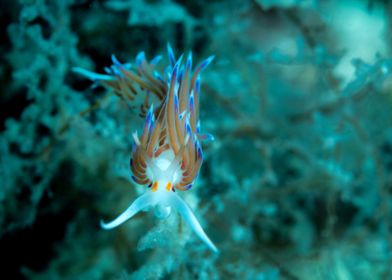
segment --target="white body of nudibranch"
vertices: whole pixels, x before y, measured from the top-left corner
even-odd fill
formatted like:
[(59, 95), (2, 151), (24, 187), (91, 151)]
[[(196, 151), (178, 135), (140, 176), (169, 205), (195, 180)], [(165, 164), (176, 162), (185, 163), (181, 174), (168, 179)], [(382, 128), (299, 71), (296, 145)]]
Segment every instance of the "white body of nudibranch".
[[(197, 177), (202, 163), (203, 157), (200, 141), (213, 138), (209, 134), (200, 134), (199, 109), (200, 74), (210, 63), (214, 57), (209, 57), (192, 70), (192, 56), (190, 52), (184, 65), (182, 62), (182, 56), (176, 61), (171, 48), (168, 44), (168, 52), (170, 64), (167, 68), (163, 76), (155, 69), (160, 56), (148, 62), (143, 52), (137, 55), (135, 65), (128, 64), (122, 64), (112, 55), (113, 66), (106, 68), (107, 75), (95, 73), (75, 67), (74, 71), (113, 90), (116, 95), (127, 101), (133, 102), (136, 96), (146, 96), (145, 101), (141, 108), (140, 116), (146, 117), (142, 136), (138, 138), (137, 133), (133, 133), (134, 145), (130, 165), (133, 180), (138, 184), (148, 186), (146, 192), (139, 197), (121, 214), (114, 221), (107, 223), (101, 222), (101, 226), (105, 229), (111, 229), (125, 222), (140, 211), (149, 207), (154, 207), (157, 216), (163, 218), (167, 217), (173, 209), (177, 210), (198, 236), (213, 252), (219, 252), (215, 246), (208, 237), (188, 205), (182, 199), (176, 190), (185, 191), (190, 189)], [(159, 101), (155, 109), (151, 103), (151, 95)]]

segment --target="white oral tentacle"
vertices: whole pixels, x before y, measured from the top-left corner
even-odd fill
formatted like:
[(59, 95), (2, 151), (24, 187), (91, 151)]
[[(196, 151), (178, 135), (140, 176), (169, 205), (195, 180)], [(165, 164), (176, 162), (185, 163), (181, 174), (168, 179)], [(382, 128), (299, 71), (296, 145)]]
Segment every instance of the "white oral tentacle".
[(199, 238), (213, 251), (216, 253), (220, 252), (219, 251), (204, 231), (194, 214), (190, 208), (186, 203), (186, 202), (179, 197), (179, 196), (174, 193), (170, 196), (170, 205), (178, 211), (183, 218), (189, 225), (194, 231)]
[(157, 196), (155, 196), (153, 192), (147, 191), (142, 195), (135, 200), (126, 210), (115, 219), (112, 221), (108, 223), (104, 223), (102, 220), (100, 223), (101, 227), (107, 230), (114, 228), (120, 225), (129, 219), (142, 210), (150, 206), (153, 206), (157, 204)]

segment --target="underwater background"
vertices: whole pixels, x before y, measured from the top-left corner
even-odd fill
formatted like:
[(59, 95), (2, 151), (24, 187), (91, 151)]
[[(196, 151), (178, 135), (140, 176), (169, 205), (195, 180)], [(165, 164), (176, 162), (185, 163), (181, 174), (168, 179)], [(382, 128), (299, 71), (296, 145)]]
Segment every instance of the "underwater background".
[[(0, 248), (2, 279), (251, 279), (266, 280), (289, 279), (392, 279), (392, 1), (285, 0), (201, 1), (169, 0), (99, 0), (1, 0), (0, 5), (0, 204)], [(200, 102), (201, 129), (213, 135), (216, 140), (203, 142), (204, 161), (193, 189), (178, 193), (190, 205), (206, 232), (220, 252), (213, 253), (175, 212), (166, 219), (157, 219), (151, 211), (140, 213), (119, 227), (108, 231), (100, 228), (100, 220), (112, 220), (146, 189), (132, 182), (129, 164), (133, 144), (132, 133), (142, 129), (144, 121), (139, 115), (138, 105), (130, 106), (115, 94), (72, 71), (75, 66), (99, 73), (112, 64), (111, 55), (115, 54), (120, 61), (132, 62), (141, 50), (150, 58), (162, 53), (164, 65), (168, 63), (166, 48), (168, 42), (176, 55), (192, 51), (195, 65), (212, 54), (216, 59), (202, 72)]]

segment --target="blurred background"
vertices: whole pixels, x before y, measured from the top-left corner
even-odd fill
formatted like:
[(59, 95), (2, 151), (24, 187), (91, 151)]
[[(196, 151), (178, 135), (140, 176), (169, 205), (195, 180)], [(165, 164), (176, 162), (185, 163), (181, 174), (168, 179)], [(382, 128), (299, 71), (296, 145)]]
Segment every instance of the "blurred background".
[[(391, 38), (392, 1), (383, 0), (251, 0), (237, 1), (131, 0), (127, 1), (49, 0), (0, 0), (0, 23), (0, 252), (3, 274), (9, 279), (257, 279), (261, 280), (296, 279), (392, 279), (392, 80)], [(99, 228), (99, 219), (110, 220), (126, 208), (144, 189), (132, 183), (129, 166), (132, 144), (131, 132), (141, 129), (143, 122), (138, 113), (110, 92), (73, 73), (71, 67), (81, 67), (100, 73), (111, 64), (110, 56), (114, 54), (122, 61), (133, 62), (137, 53), (144, 50), (149, 59), (158, 54), (164, 54), (163, 66), (167, 64), (166, 45), (169, 41), (177, 55), (193, 51), (195, 64), (210, 55), (216, 55), (215, 60), (202, 74), (201, 101), (201, 130), (215, 135), (215, 141), (203, 144), (205, 157), (198, 180), (192, 189), (181, 194), (194, 210), (206, 232), (221, 251), (219, 255), (211, 253), (175, 212), (165, 220), (155, 218), (152, 211), (141, 213), (120, 227), (110, 231)]]

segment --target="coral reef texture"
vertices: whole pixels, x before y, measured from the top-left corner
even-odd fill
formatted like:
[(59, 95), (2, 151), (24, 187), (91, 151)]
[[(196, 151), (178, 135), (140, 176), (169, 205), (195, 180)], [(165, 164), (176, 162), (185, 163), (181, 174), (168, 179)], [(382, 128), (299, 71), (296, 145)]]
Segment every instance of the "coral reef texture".
[(392, 2), (379, 0), (230, 0), (224, 1), (144, 0), (0, 0), (0, 8), (0, 138), (0, 250), (3, 279), (174, 279), (343, 280), (392, 279)]

